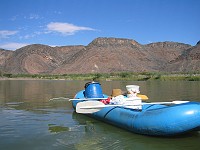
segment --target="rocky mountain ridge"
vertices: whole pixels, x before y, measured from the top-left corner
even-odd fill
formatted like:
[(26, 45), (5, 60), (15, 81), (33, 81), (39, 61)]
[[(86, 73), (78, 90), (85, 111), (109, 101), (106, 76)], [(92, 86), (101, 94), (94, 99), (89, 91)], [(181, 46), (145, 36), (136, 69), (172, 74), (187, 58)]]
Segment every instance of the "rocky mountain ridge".
[(97, 38), (90, 43), (86, 46), (79, 45), (75, 46), (49, 47), (51, 46), (37, 44), (29, 45), (13, 51), (6, 50), (0, 49), (0, 68), (2, 72), (16, 74), (60, 74), (83, 73), (100, 73), (123, 72), (150, 72), (154, 71), (161, 72), (183, 72), (200, 71), (200, 44), (193, 46), (187, 44), (174, 42), (160, 42), (143, 45), (134, 40), (130, 39), (116, 38)]

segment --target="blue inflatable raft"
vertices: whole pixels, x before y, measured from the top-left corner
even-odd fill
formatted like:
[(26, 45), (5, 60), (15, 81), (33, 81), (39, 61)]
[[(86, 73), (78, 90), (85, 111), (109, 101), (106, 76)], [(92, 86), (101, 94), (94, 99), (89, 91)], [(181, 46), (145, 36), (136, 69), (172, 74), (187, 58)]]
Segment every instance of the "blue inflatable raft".
[[(137, 110), (120, 106), (112, 106), (103, 108), (99, 111), (91, 114), (86, 114), (94, 118), (131, 131), (135, 133), (147, 135), (162, 136), (172, 136), (181, 134), (193, 131), (200, 131), (200, 102), (187, 102), (187, 103), (171, 105), (155, 104), (148, 104), (142, 105), (142, 110)], [(76, 99), (91, 98), (100, 98), (107, 97), (107, 95), (103, 95), (100, 84), (97, 82), (92, 82), (86, 85), (85, 90), (78, 92), (75, 97)], [(76, 110), (76, 104), (83, 101), (80, 100), (75, 100), (71, 102), (73, 106)]]

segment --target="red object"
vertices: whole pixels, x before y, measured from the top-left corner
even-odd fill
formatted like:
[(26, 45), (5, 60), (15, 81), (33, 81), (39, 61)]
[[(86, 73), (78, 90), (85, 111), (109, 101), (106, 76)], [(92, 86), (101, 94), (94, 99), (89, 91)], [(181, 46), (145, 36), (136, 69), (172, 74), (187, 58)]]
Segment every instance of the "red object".
[(105, 104), (109, 104), (111, 99), (110, 97), (104, 100), (101, 100), (99, 101)]

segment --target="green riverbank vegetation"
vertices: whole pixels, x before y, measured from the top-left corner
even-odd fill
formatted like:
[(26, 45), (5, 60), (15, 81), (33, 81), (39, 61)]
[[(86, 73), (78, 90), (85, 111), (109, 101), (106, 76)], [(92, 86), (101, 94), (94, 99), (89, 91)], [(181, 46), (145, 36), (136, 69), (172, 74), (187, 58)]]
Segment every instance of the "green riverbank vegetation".
[(151, 72), (144, 72), (140, 73), (126, 72), (123, 72), (119, 73), (100, 73), (80, 74), (64, 74), (60, 75), (40, 74), (2, 74), (0, 75), (0, 79), (42, 79), (61, 80), (104, 80), (108, 81), (117, 80), (129, 80), (138, 81), (157, 80), (166, 81), (173, 80), (171, 81), (176, 80), (195, 81), (200, 81), (200, 72), (184, 73), (171, 73)]

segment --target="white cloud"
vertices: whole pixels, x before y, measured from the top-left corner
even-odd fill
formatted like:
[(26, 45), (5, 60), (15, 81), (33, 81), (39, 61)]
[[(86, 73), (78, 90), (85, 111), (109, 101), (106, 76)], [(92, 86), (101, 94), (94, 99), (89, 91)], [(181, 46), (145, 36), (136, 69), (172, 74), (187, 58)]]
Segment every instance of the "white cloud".
[(39, 19), (40, 18), (39, 15), (35, 14), (30, 14), (29, 19)]
[(96, 30), (88, 27), (77, 26), (72, 24), (59, 22), (52, 22), (47, 25), (47, 30), (50, 31), (46, 33), (53, 32), (58, 32), (64, 35), (72, 35), (76, 32), (83, 30)]
[(32, 13), (28, 15), (26, 15), (23, 17), (24, 19), (33, 20), (42, 19), (44, 17), (40, 17), (38, 14), (34, 14)]
[(60, 11), (54, 11), (54, 13), (59, 15), (63, 13)]
[(14, 35), (18, 33), (18, 31), (4, 30), (0, 30), (0, 38), (8, 38), (10, 36)]
[(26, 34), (28, 35), (20, 36), (19, 39), (28, 39), (33, 38), (37, 35), (35, 34)]
[(21, 40), (26, 39), (30, 39), (40, 35), (45, 34), (45, 32), (35, 31), (29, 34), (19, 36), (20, 41)]
[(12, 21), (18, 20), (16, 19), (20, 16), (16, 15), (14, 17), (13, 15), (11, 19), (8, 19)]
[(26, 43), (13, 43), (15, 42), (12, 43), (0, 44), (0, 48), (2, 48), (8, 50), (14, 50), (18, 49), (27, 45), (30, 45)]
[(11, 17), (9, 20), (13, 21), (25, 19), (30, 20), (35, 20), (42, 19), (44, 18), (39, 15), (34, 13), (32, 13), (27, 15), (21, 14), (19, 14)]

